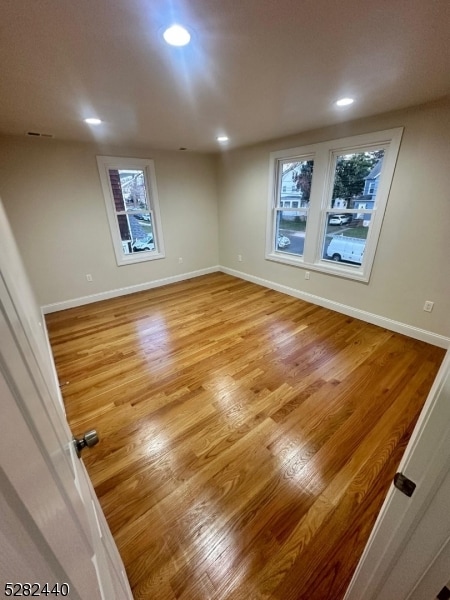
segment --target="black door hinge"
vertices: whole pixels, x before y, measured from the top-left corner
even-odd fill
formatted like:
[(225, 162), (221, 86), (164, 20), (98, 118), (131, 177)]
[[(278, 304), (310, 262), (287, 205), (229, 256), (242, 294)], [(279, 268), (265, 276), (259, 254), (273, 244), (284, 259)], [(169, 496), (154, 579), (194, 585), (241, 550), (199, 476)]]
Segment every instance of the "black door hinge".
[(394, 486), (408, 497), (411, 497), (415, 491), (416, 485), (413, 481), (409, 479), (404, 475), (399, 472), (394, 475)]

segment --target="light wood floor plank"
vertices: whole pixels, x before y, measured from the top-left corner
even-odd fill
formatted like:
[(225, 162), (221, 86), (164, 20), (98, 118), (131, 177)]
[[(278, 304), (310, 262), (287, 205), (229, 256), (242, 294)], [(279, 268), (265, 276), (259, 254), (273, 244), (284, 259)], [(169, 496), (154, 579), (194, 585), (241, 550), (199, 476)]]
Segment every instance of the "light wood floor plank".
[(96, 427), (102, 442), (83, 457), (126, 567), (136, 600), (341, 600), (358, 561), (445, 351), (363, 322), (223, 274), (219, 273), (46, 316), (60, 381), (68, 416), (75, 434)]

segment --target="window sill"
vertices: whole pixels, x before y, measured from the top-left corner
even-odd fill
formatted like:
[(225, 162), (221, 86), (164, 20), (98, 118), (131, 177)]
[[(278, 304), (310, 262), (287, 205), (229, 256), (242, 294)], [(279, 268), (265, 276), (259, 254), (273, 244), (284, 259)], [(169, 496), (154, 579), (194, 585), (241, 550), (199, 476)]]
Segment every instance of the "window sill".
[(138, 263), (161, 259), (165, 258), (165, 253), (151, 253), (141, 252), (143, 253), (132, 255), (132, 254), (124, 256), (120, 259), (116, 257), (118, 267), (121, 266)]
[(271, 261), (301, 268), (305, 270), (315, 271), (330, 275), (353, 280), (365, 283), (369, 283), (369, 276), (364, 273), (361, 267), (356, 266), (346, 265), (332, 261), (328, 261), (322, 260), (316, 263), (309, 263), (304, 260), (304, 257), (296, 257), (274, 252), (272, 253), (266, 254), (266, 259)]

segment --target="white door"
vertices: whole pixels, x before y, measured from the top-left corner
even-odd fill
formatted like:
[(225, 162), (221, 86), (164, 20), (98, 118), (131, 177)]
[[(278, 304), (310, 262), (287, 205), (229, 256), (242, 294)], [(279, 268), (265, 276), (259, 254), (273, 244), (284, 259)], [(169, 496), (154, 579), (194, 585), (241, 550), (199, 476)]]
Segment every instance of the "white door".
[[(3, 208), (0, 203), (0, 404), (1, 408), (0, 431), (0, 555), (1, 595), (36, 595), (47, 589), (49, 598), (57, 594), (78, 600), (133, 600), (121, 559), (83, 464), (78, 457), (66, 419), (43, 321), (24, 272)], [(30, 588), (23, 588), (18, 584), (31, 584)], [(13, 584), (6, 591), (5, 584)]]
[(431, 600), (447, 583), (450, 577), (450, 514), (448, 509), (450, 490), (450, 351), (448, 351), (433, 385), (398, 470), (415, 483), (416, 487), (410, 498), (392, 486), (384, 503), (366, 548), (345, 596), (345, 600)]

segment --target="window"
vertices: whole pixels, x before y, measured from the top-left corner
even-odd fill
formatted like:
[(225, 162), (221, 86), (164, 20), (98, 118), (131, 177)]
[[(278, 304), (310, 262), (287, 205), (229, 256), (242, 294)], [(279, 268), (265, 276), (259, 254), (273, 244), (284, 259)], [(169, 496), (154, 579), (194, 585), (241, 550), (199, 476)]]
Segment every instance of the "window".
[[(270, 183), (267, 227), (266, 258), (272, 260), (362, 281), (369, 280), (400, 144), (403, 129), (399, 128), (391, 130), (321, 143), (305, 147), (275, 152), (270, 155)], [(286, 204), (281, 202), (281, 183), (289, 175), (295, 183), (297, 192), (301, 200)], [(366, 191), (368, 175), (376, 174), (378, 184), (369, 196)]]
[(291, 159), (278, 161), (277, 166), (277, 179), (282, 182), (287, 176), (296, 182), (292, 189), (300, 190), (303, 200), (303, 207), (299, 210), (299, 201), (281, 201), (281, 194), (277, 194), (277, 203), (274, 209), (275, 223), (275, 244), (276, 251), (285, 254), (296, 256), (303, 256), (305, 232), (308, 213), (308, 206), (310, 186), (311, 183), (314, 161), (309, 158), (300, 158), (293, 162)]
[(149, 160), (98, 156), (97, 160), (116, 259), (119, 266), (132, 263), (156, 259), (164, 257), (164, 252), (155, 174), (153, 161)]

